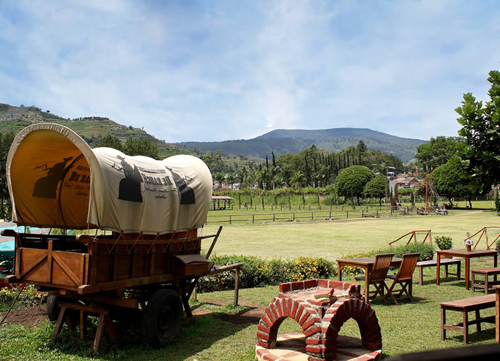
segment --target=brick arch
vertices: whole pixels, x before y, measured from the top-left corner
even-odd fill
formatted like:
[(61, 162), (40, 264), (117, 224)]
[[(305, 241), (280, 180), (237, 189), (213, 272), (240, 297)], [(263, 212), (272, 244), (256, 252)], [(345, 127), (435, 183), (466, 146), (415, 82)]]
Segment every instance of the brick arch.
[(357, 321), (360, 331), (362, 343), (364, 347), (372, 351), (378, 350), (382, 348), (382, 343), (381, 330), (375, 312), (368, 303), (356, 298), (338, 299), (334, 304), (330, 306), (322, 320), (328, 322), (328, 326), (323, 329), (323, 344), (327, 349), (331, 346), (336, 346), (338, 334), (343, 324), (351, 318)]
[[(259, 322), (257, 336), (259, 345), (265, 348), (275, 348), (279, 328), (283, 321), (288, 317), (293, 319), (299, 323), (306, 338), (306, 351), (316, 354), (319, 356), (323, 347), (320, 343), (321, 327), (321, 318), (315, 309), (308, 307), (306, 303), (291, 298), (283, 297), (280, 295), (273, 300), (266, 308)], [(311, 341), (317, 346), (310, 347), (308, 343), (309, 339), (317, 341)]]

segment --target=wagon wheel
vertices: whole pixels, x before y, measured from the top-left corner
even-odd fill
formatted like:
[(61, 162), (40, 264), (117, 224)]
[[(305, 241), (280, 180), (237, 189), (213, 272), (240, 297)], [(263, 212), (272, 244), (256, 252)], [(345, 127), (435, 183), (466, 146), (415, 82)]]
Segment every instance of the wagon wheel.
[[(53, 322), (51, 323), (57, 322), (61, 308), (58, 303), (61, 301), (61, 298), (55, 295), (48, 295), (46, 302), (46, 309), (49, 321)], [(77, 325), (79, 320), (79, 312), (75, 310), (67, 310), (67, 316), (68, 314), (73, 325)]]
[(60, 312), (60, 308), (58, 304), (58, 297), (54, 295), (48, 295), (46, 302), (46, 309), (48, 317), (51, 322), (56, 322), (58, 318)]
[(176, 291), (169, 289), (160, 289), (154, 293), (150, 298), (142, 318), (142, 334), (145, 341), (154, 347), (161, 347), (166, 345), (170, 342), (174, 340), (179, 331), (181, 326), (182, 310), (182, 306), (180, 296)]

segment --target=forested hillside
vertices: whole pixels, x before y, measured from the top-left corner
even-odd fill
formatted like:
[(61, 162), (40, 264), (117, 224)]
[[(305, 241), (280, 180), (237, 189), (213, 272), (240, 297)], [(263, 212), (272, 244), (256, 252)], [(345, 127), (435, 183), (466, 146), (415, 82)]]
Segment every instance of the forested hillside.
[(335, 128), (320, 130), (275, 130), (250, 140), (231, 140), (220, 142), (189, 142), (177, 143), (181, 147), (185, 146), (190, 151), (203, 153), (220, 151), (225, 155), (242, 155), (250, 157), (263, 159), (272, 152), (278, 155), (289, 153), (298, 153), (312, 146), (331, 152), (339, 152), (351, 146), (356, 147), (361, 140), (370, 150), (377, 150), (398, 157), (404, 162), (410, 161), (414, 156), (417, 146), (427, 142), (422, 140), (397, 137), (368, 129), (348, 128)]

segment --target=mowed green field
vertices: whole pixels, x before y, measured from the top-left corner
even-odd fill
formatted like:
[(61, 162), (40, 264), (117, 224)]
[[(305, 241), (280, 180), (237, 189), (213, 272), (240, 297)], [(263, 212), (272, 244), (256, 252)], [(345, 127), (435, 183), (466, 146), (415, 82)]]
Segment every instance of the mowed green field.
[[(454, 248), (464, 248), (463, 244), (467, 231), (472, 235), (485, 226), (500, 226), (500, 218), (494, 211), (474, 210), (452, 210), (448, 215), (404, 216), (381, 218), (369, 218), (346, 220), (273, 223), (238, 225), (225, 225), (214, 250), (215, 254), (224, 255), (239, 254), (269, 258), (277, 257), (286, 258), (295, 258), (300, 256), (323, 257), (332, 260), (351, 254), (362, 253), (374, 250), (387, 248), (390, 242), (413, 230), (430, 230), (433, 238), (440, 235), (451, 236), (454, 242)], [(204, 235), (214, 234), (218, 230), (218, 225), (207, 225), (203, 230)], [(500, 230), (489, 230), (489, 236), (490, 242), (498, 235)], [(485, 249), (484, 236), (479, 248)], [(210, 244), (207, 239), (202, 248), (208, 248)], [(424, 234), (418, 236), (417, 241), (423, 241)], [(402, 245), (404, 241), (402, 240), (394, 245)]]

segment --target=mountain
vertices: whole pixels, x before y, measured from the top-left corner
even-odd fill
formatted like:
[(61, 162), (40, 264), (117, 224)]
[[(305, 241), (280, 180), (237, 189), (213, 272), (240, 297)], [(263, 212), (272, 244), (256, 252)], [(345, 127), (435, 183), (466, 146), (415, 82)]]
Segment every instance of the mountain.
[(79, 135), (91, 146), (96, 146), (100, 139), (106, 135), (111, 134), (124, 142), (129, 136), (133, 139), (146, 140), (158, 146), (162, 157), (166, 157), (177, 154), (184, 154), (189, 152), (175, 145), (169, 144), (159, 140), (142, 129), (119, 124), (105, 117), (96, 116), (71, 119), (62, 118), (52, 113), (48, 110), (44, 111), (35, 106), (23, 106), (18, 107), (7, 104), (0, 103), (0, 132), (6, 132), (12, 129), (16, 135), (22, 129), (32, 124), (43, 122), (57, 123), (65, 126), (73, 130)]
[(399, 157), (403, 162), (407, 162), (413, 158), (417, 147), (427, 141), (417, 139), (403, 138), (364, 128), (335, 128), (319, 130), (288, 130), (282, 129), (274, 130), (258, 137), (247, 140), (233, 140), (218, 142), (188, 142), (176, 143), (180, 146), (192, 151), (211, 152), (221, 151), (225, 155), (241, 155), (262, 159), (273, 152), (276, 156), (287, 153), (297, 153), (314, 145), (318, 148), (331, 152), (338, 152), (350, 146), (356, 147), (361, 139), (366, 144), (367, 148), (376, 150)]
[(297, 153), (314, 145), (318, 148), (331, 152), (338, 152), (350, 146), (356, 147), (361, 139), (365, 143), (368, 149), (372, 149), (396, 156), (404, 162), (411, 160), (416, 152), (416, 147), (428, 141), (398, 137), (364, 128), (338, 128), (319, 130), (294, 130), (278, 129), (249, 140), (230, 140), (219, 142), (185, 142), (173, 144), (169, 144), (159, 140), (142, 129), (121, 125), (105, 117), (96, 116), (68, 119), (57, 116), (48, 110), (44, 111), (35, 106), (14, 106), (0, 103), (0, 132), (5, 132), (12, 129), (16, 133), (30, 124), (41, 122), (51, 122), (61, 124), (73, 130), (92, 146), (96, 146), (100, 138), (111, 134), (123, 141), (129, 137), (149, 141), (159, 146), (161, 156), (166, 157), (170, 155), (200, 151), (204, 153), (208, 151), (215, 152), (220, 151), (225, 155), (232, 156), (241, 155), (262, 160), (273, 152), (276, 156), (287, 153)]

